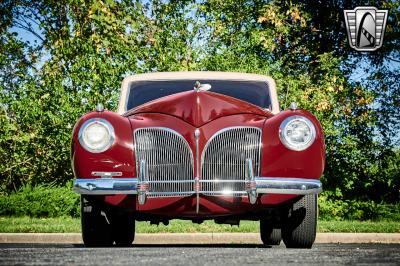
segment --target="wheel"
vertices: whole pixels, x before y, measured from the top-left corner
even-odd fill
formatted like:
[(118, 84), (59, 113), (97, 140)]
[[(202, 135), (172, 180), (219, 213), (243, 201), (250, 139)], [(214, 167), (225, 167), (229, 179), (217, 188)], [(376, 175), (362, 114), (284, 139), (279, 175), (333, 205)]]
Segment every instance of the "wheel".
[(261, 239), (264, 245), (279, 245), (281, 241), (281, 230), (278, 228), (273, 228), (273, 224), (270, 221), (263, 219), (261, 220), (260, 221), (260, 231)]
[(115, 214), (112, 219), (113, 237), (114, 240), (116, 245), (122, 247), (126, 247), (131, 245), (134, 240), (135, 234), (135, 221), (133, 215), (125, 214)]
[(298, 199), (289, 209), (282, 225), (282, 235), (283, 241), (287, 248), (311, 248), (315, 240), (316, 236), (316, 228), (318, 211), (317, 204), (317, 195), (311, 194), (313, 195), (306, 195)]
[(107, 247), (112, 246), (113, 242), (112, 233), (112, 227), (110, 221), (107, 216), (104, 208), (94, 199), (90, 197), (86, 196), (81, 196), (81, 217), (82, 235), (83, 241), (85, 246), (90, 247)]

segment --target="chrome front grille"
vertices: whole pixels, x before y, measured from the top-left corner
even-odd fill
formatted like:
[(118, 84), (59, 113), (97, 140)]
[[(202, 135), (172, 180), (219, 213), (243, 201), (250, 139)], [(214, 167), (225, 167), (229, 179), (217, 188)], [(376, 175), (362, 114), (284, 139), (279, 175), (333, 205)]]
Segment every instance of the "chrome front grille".
[(254, 127), (236, 127), (226, 128), (213, 135), (206, 145), (202, 153), (201, 164), (200, 186), (198, 188), (195, 182), (193, 153), (188, 143), (179, 133), (167, 128), (152, 127), (138, 129), (134, 132), (136, 163), (138, 172), (145, 176), (145, 180), (141, 180), (141, 188), (145, 189), (147, 197), (189, 196), (198, 193), (206, 195), (215, 195), (240, 196), (247, 195), (249, 180), (246, 180), (246, 172), (250, 160), (255, 177), (259, 175), (261, 139), (261, 129)]
[(201, 176), (201, 189), (203, 194), (210, 195), (226, 195), (241, 196), (246, 194), (246, 159), (251, 159), (254, 167), (253, 171), (255, 175), (259, 175), (259, 168), (261, 141), (261, 129), (253, 127), (233, 127), (231, 128), (226, 128), (216, 133), (208, 142), (205, 147), (202, 155)]
[(184, 196), (193, 194), (194, 175), (193, 172), (193, 154), (186, 140), (177, 132), (167, 128), (150, 127), (152, 128), (141, 128), (134, 131), (136, 163), (137, 169), (139, 169), (140, 162), (145, 162), (146, 166), (146, 171), (147, 181), (149, 185), (147, 196), (152, 197)]

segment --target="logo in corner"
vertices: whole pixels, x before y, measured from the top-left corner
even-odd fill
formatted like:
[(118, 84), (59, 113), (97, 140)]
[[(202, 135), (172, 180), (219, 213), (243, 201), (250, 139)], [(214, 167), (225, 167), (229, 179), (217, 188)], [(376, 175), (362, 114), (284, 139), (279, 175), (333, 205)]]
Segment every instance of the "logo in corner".
[(358, 51), (374, 51), (378, 49), (382, 46), (386, 24), (388, 11), (386, 10), (379, 10), (374, 7), (357, 7), (353, 10), (344, 10), (344, 14), (346, 25), (348, 38), (350, 46), (354, 49)]

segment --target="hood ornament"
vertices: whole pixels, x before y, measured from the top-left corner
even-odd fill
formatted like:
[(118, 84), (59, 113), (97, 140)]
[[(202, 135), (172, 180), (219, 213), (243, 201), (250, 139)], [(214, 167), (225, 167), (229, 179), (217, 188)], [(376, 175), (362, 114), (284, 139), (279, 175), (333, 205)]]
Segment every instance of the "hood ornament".
[(198, 81), (196, 81), (194, 86), (194, 90), (197, 92), (203, 91), (207, 91), (210, 90), (212, 86), (209, 84), (202, 84)]

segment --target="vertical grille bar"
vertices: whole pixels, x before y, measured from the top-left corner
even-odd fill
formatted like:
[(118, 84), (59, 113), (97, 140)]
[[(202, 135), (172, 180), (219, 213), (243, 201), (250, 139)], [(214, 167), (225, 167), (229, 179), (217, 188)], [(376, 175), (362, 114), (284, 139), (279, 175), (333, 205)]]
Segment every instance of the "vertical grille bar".
[(261, 142), (261, 129), (253, 127), (233, 127), (231, 128), (226, 128), (218, 132), (209, 140), (204, 149), (202, 156), (201, 168), (202, 178), (202, 190), (206, 191), (206, 195), (224, 194), (236, 196), (240, 196), (244, 193), (233, 193), (236, 192), (245, 192), (246, 159), (251, 159), (254, 166), (254, 174), (259, 175), (260, 154)]

